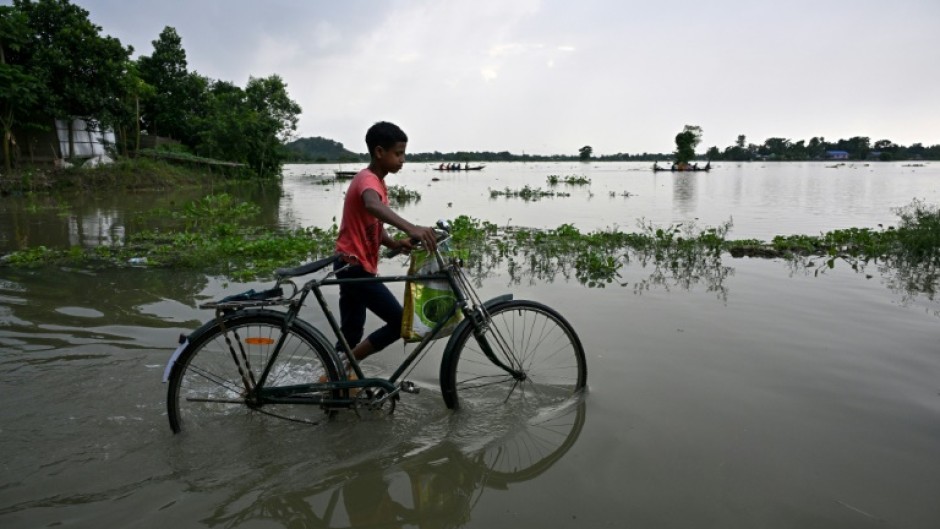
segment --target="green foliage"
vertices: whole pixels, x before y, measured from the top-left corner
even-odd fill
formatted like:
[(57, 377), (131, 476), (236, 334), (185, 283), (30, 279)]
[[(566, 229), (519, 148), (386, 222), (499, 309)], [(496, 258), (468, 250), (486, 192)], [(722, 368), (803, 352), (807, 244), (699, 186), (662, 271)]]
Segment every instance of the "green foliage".
[(591, 184), (591, 180), (583, 175), (567, 175), (563, 177), (556, 175), (548, 175), (547, 180), (549, 186), (556, 186), (559, 182), (563, 182), (564, 184), (578, 186)]
[(590, 159), (592, 155), (593, 151), (592, 146), (586, 145), (579, 149), (579, 159), (582, 161), (586, 161)]
[(126, 72), (125, 66), (132, 50), (123, 46), (116, 38), (100, 35), (101, 28), (91, 23), (87, 11), (64, 0), (16, 0), (13, 7), (24, 15), (31, 37), (19, 60), (36, 75), (43, 87), (40, 96), (40, 112), (46, 116), (69, 118), (93, 116), (107, 123), (111, 121), (115, 113), (114, 105), (122, 93), (122, 80)]
[(675, 156), (677, 164), (682, 165), (688, 164), (695, 156), (695, 147), (701, 142), (702, 130), (700, 126), (686, 125), (683, 130), (675, 138), (676, 147)]
[(390, 203), (395, 206), (402, 205), (412, 202), (417, 202), (421, 200), (421, 196), (419, 192), (407, 189), (403, 186), (395, 185), (390, 185), (387, 190)]
[(283, 144), (295, 129), (300, 107), (288, 97), (285, 82), (277, 75), (249, 80), (244, 90), (226, 82), (212, 80), (187, 70), (186, 54), (179, 34), (171, 27), (165, 27), (153, 44), (153, 52), (134, 61), (128, 59), (133, 50), (112, 37), (100, 35), (101, 28), (91, 23), (88, 12), (66, 0), (15, 0), (12, 7), (0, 5), (0, 123), (3, 127), (3, 146), (8, 170), (10, 165), (11, 129), (17, 124), (48, 130), (54, 118), (85, 118), (113, 127), (117, 134), (119, 151), (125, 153), (138, 148), (141, 122), (148, 133), (177, 139), (195, 154), (248, 165), (253, 173), (262, 177), (278, 176), (285, 156)]
[(220, 81), (213, 83), (208, 98), (208, 107), (204, 118), (200, 119), (198, 138), (195, 142), (196, 152), (202, 155), (247, 164), (254, 173), (262, 177), (271, 177), (279, 175), (281, 166), (287, 155), (282, 143), (295, 128), (300, 107), (288, 97), (286, 85), (278, 75), (260, 79), (251, 78), (244, 90), (230, 83)]
[(12, 167), (11, 145), (14, 140), (12, 133), (13, 127), (20, 119), (26, 119), (30, 112), (35, 110), (40, 100), (40, 96), (45, 87), (18, 55), (29, 45), (28, 22), (24, 14), (8, 6), (0, 6), (0, 126), (2, 126), (2, 148), (5, 172), (9, 174)]
[(186, 53), (182, 46), (182, 39), (174, 28), (167, 26), (161, 32), (157, 39), (152, 41), (153, 53), (148, 56), (141, 56), (138, 60), (139, 78), (154, 89), (142, 101), (141, 121), (149, 134), (174, 138), (190, 145), (194, 145), (198, 129), (195, 121), (204, 111), (207, 102), (205, 96), (208, 80), (194, 73), (188, 72), (187, 66)]

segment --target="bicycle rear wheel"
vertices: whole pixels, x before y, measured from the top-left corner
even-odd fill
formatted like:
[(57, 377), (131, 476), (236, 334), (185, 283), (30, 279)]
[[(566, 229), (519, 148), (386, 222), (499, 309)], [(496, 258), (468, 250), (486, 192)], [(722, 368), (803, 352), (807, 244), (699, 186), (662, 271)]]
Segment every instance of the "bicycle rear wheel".
[[(444, 399), (448, 407), (454, 409), (461, 407), (485, 408), (507, 403), (532, 405), (537, 408), (556, 405), (567, 400), (586, 386), (586, 363), (583, 348), (577, 334), (568, 322), (553, 309), (533, 301), (515, 300), (499, 304), (489, 309), (490, 320), (486, 332), (481, 339), (475, 339), (472, 325), (467, 325), (455, 338), (454, 346), (441, 365), (441, 386)], [(511, 367), (521, 374), (518, 378), (492, 361), (481, 346), (480, 340), (485, 340), (499, 362)]]
[[(191, 335), (189, 344), (173, 366), (169, 380), (167, 403), (170, 425), (174, 432), (190, 429), (265, 417), (315, 423), (324, 418), (324, 411), (314, 402), (316, 397), (331, 396), (328, 392), (292, 395), (300, 400), (309, 399), (309, 404), (270, 404), (254, 399), (248, 388), (255, 386), (274, 352), (283, 332), (285, 315), (279, 311), (255, 310), (224, 317), (222, 327), (216, 322), (211, 322)], [(265, 388), (338, 380), (338, 372), (328, 347), (300, 323), (294, 322), (287, 330), (278, 356), (265, 381)]]

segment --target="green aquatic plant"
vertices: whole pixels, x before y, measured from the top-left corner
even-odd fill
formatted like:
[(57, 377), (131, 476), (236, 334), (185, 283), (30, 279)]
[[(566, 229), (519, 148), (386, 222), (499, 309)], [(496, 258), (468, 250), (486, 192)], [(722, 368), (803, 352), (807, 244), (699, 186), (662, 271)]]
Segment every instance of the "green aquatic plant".
[(417, 202), (421, 200), (421, 196), (419, 192), (405, 188), (404, 186), (392, 185), (388, 187), (388, 196), (389, 200), (392, 205), (403, 205), (412, 202)]
[(502, 197), (511, 198), (520, 198), (526, 201), (533, 201), (548, 197), (571, 197), (570, 193), (551, 191), (546, 191), (539, 188), (534, 188), (526, 185), (521, 189), (511, 189), (507, 187), (502, 190), (490, 190), (490, 198)]
[[(611, 228), (583, 232), (569, 222), (550, 229), (503, 226), (462, 214), (451, 221), (452, 247), (461, 256), (470, 275), (478, 282), (499, 270), (507, 271), (512, 281), (552, 281), (559, 277), (593, 287), (632, 285), (637, 292), (654, 286), (707, 284), (709, 289), (724, 295), (723, 281), (734, 271), (722, 262), (724, 255), (785, 259), (791, 266), (819, 274), (844, 262), (860, 273), (875, 265), (896, 289), (913, 294), (924, 293), (933, 298), (940, 280), (940, 209), (918, 201), (896, 211), (900, 219), (896, 227), (854, 228), (831, 231), (818, 236), (798, 235), (776, 237), (771, 241), (726, 239), (732, 222), (701, 228), (690, 222), (660, 226), (641, 218), (634, 232)], [(255, 225), (259, 208), (226, 195), (213, 195), (186, 204), (176, 213), (156, 209), (149, 213), (171, 215), (174, 222), (162, 228), (128, 234), (124, 240), (87, 249), (76, 246), (66, 249), (26, 246), (1, 258), (0, 265), (28, 267), (55, 264), (80, 264), (87, 267), (124, 266), (128, 264), (201, 269), (239, 279), (266, 277), (276, 268), (289, 266), (332, 253), (338, 230), (335, 220), (329, 228), (268, 228)], [(632, 263), (649, 272), (646, 278), (631, 283), (622, 277), (625, 268)]]
[(547, 179), (548, 185), (553, 187), (562, 182), (567, 185), (591, 185), (591, 179), (581, 175), (567, 175), (563, 177), (554, 174), (548, 176)]

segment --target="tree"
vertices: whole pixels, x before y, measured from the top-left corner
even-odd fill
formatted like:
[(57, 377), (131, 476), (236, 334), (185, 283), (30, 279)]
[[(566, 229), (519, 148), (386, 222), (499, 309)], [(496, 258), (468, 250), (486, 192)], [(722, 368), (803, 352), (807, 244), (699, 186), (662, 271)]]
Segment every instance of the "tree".
[(117, 39), (100, 35), (101, 28), (90, 22), (87, 11), (64, 0), (14, 0), (14, 8), (22, 12), (31, 35), (29, 52), (25, 58), (45, 88), (40, 104), (46, 115), (68, 119), (69, 158), (75, 153), (71, 122), (77, 118), (97, 120), (107, 116), (109, 110), (120, 97), (126, 62), (133, 50), (125, 47)]
[(788, 159), (788, 153), (791, 143), (789, 139), (773, 137), (765, 140), (764, 145), (760, 148), (758, 153), (776, 159)]
[(579, 149), (579, 157), (581, 161), (588, 161), (591, 157), (593, 153), (592, 146), (586, 145)]
[(249, 107), (255, 114), (256, 121), (254, 133), (256, 148), (252, 151), (254, 156), (250, 161), (251, 165), (259, 175), (264, 176), (279, 171), (286, 154), (283, 144), (289, 140), (295, 130), (301, 107), (289, 97), (286, 84), (280, 76), (272, 75), (265, 78), (250, 78), (245, 90)]
[(870, 138), (866, 137), (853, 137), (848, 140), (840, 139), (835, 146), (835, 149), (847, 151), (851, 159), (862, 160), (866, 158), (870, 150)]
[(825, 139), (822, 137), (812, 137), (807, 146), (807, 155), (812, 159), (821, 159), (825, 158), (825, 150), (826, 152)]
[(13, 127), (18, 120), (28, 115), (36, 106), (43, 88), (39, 81), (19, 58), (19, 53), (25, 48), (29, 41), (26, 18), (23, 14), (9, 6), (0, 6), (0, 125), (2, 125), (2, 148), (5, 170), (8, 175), (12, 168), (12, 158), (11, 147), (15, 141), (13, 137)]
[(701, 126), (686, 125), (683, 130), (676, 136), (675, 140), (677, 148), (675, 152), (676, 159), (676, 163), (681, 166), (686, 165), (694, 158), (695, 154), (694, 149), (701, 142), (702, 130)]
[(154, 96), (155, 90), (140, 77), (138, 63), (134, 61), (128, 61), (126, 68), (127, 72), (122, 81), (122, 96), (115, 106), (111, 111), (117, 135), (125, 153), (132, 148), (135, 152), (140, 149), (141, 124), (141, 101)]
[(140, 77), (144, 82), (153, 87), (153, 93), (144, 99), (141, 121), (149, 134), (172, 137), (192, 147), (198, 142), (195, 126), (197, 119), (208, 111), (207, 92), (211, 83), (207, 78), (187, 71), (186, 53), (182, 46), (182, 39), (173, 27), (167, 26), (152, 43), (154, 50), (150, 56), (141, 56), (138, 60)]
[(197, 126), (199, 130), (197, 152), (203, 155), (247, 164), (255, 174), (265, 177), (277, 175), (287, 154), (284, 144), (295, 129), (300, 108), (287, 94), (286, 85), (279, 76), (273, 75), (266, 78), (251, 78), (244, 90), (228, 82), (215, 81), (208, 93), (209, 102), (206, 115), (198, 120)]

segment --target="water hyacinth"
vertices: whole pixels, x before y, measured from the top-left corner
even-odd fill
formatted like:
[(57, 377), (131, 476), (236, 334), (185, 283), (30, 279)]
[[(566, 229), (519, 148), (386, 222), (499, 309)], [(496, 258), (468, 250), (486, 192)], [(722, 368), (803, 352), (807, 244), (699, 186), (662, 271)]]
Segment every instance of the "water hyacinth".
[[(485, 220), (461, 215), (452, 220), (453, 245), (467, 256), (465, 266), (477, 282), (501, 269), (515, 282), (528, 280), (551, 281), (558, 277), (576, 281), (588, 287), (627, 286), (640, 290), (656, 285), (705, 283), (708, 289), (721, 293), (724, 279), (734, 271), (721, 260), (727, 256), (784, 259), (794, 267), (818, 274), (842, 261), (860, 273), (873, 264), (897, 289), (934, 296), (940, 278), (940, 209), (917, 201), (896, 211), (900, 219), (897, 227), (839, 229), (818, 236), (796, 235), (775, 237), (771, 242), (726, 239), (732, 223), (700, 228), (693, 223), (680, 223), (663, 227), (641, 219), (633, 232), (612, 228), (583, 232), (570, 223), (549, 230), (513, 226), (499, 226)], [(0, 263), (7, 266), (38, 266), (50, 264), (80, 264), (86, 266), (126, 266), (129, 262), (148, 266), (196, 268), (240, 279), (271, 277), (273, 270), (331, 254), (338, 231), (335, 221), (329, 228), (261, 228), (254, 223), (259, 208), (221, 193), (193, 201), (177, 211), (155, 210), (149, 213), (172, 219), (172, 226), (130, 234), (122, 244), (87, 248), (52, 249), (41, 245), (6, 254)], [(631, 263), (650, 271), (647, 278), (632, 284), (622, 280), (621, 270)], [(416, 201), (421, 195), (403, 189), (395, 194)]]

